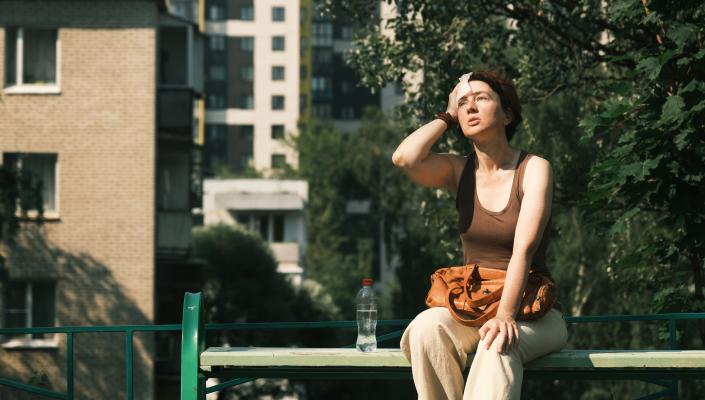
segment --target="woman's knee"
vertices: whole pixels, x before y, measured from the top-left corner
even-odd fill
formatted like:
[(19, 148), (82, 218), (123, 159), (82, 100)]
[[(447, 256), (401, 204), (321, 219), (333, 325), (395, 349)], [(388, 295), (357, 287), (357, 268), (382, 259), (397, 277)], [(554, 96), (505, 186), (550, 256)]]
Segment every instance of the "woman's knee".
[(438, 338), (442, 333), (449, 317), (448, 312), (445, 308), (435, 307), (426, 310), (417, 315), (409, 325), (405, 334), (408, 338), (408, 341), (414, 343), (411, 345), (430, 345), (438, 343)]

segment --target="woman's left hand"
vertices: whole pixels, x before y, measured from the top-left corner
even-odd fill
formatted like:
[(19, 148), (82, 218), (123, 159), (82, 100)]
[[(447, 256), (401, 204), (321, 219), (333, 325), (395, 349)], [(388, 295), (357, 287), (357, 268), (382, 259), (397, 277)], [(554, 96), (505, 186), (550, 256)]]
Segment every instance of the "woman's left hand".
[(498, 315), (489, 320), (479, 329), (480, 339), (486, 339), (484, 342), (486, 349), (489, 349), (493, 341), (497, 339), (496, 348), (500, 354), (505, 354), (512, 345), (517, 346), (519, 339), (519, 331), (515, 319), (510, 316), (502, 316)]

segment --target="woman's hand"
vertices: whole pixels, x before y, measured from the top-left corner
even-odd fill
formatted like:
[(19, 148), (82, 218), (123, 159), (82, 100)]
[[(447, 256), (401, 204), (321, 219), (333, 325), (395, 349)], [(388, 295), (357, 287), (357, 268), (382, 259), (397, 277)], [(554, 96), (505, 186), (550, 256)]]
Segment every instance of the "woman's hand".
[(479, 330), (481, 340), (486, 339), (484, 342), (486, 349), (489, 349), (494, 339), (497, 340), (496, 349), (501, 354), (505, 354), (512, 345), (518, 345), (519, 337), (519, 330), (513, 317), (509, 316), (502, 316), (498, 315), (487, 321)]
[(457, 83), (453, 90), (449, 95), (448, 100), (447, 112), (451, 115), (457, 123), (458, 117), (458, 113), (457, 96), (458, 88), (462, 83)]

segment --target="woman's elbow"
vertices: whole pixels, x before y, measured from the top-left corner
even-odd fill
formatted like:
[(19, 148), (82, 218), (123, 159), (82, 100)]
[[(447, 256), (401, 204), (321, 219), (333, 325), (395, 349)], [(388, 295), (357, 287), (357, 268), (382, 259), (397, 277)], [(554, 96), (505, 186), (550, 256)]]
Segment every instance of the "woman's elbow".
[(392, 158), (392, 162), (396, 167), (400, 167), (401, 168), (405, 167), (409, 164), (408, 163), (406, 159), (403, 155), (402, 153), (397, 150), (393, 153)]

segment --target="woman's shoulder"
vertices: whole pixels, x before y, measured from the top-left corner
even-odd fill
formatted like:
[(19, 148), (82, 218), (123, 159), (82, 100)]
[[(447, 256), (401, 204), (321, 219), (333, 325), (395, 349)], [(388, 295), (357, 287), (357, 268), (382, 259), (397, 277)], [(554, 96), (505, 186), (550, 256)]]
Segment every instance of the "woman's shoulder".
[(551, 164), (547, 159), (535, 154), (527, 153), (524, 163), (525, 164), (523, 173), (520, 175), (523, 175), (521, 184), (521, 194), (525, 193), (528, 187), (533, 187), (542, 186), (548, 182), (551, 182), (553, 174)]

